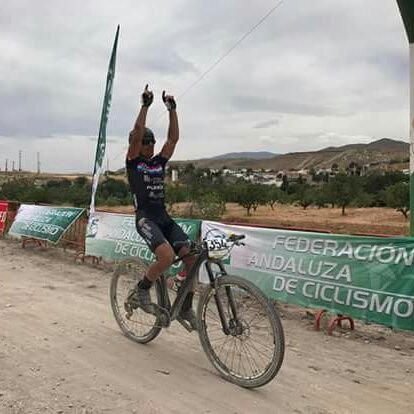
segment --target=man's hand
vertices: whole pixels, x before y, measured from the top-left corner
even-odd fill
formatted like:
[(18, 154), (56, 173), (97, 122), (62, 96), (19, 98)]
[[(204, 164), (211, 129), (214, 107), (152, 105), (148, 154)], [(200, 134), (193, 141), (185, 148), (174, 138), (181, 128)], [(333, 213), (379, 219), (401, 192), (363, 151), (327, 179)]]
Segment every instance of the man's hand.
[(167, 108), (168, 111), (175, 110), (176, 108), (176, 103), (174, 97), (170, 95), (166, 95), (165, 91), (163, 91), (162, 95), (162, 99)]
[(141, 97), (143, 107), (148, 107), (152, 104), (153, 100), (153, 92), (149, 90), (148, 89), (148, 85), (147, 83)]

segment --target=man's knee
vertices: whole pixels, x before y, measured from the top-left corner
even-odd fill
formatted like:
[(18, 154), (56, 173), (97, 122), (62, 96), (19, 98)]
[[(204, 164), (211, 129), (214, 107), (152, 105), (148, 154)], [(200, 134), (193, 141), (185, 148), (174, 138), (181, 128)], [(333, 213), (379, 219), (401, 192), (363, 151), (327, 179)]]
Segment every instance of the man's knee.
[(159, 266), (163, 268), (164, 270), (168, 268), (173, 263), (175, 256), (174, 252), (170, 245), (168, 243), (164, 243), (162, 244), (156, 248), (155, 252)]

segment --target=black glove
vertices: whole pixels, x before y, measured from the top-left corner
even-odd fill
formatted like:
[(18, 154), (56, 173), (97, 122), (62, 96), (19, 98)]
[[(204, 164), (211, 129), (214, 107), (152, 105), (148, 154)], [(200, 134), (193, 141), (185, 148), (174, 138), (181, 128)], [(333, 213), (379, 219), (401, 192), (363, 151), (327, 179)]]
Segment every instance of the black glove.
[(152, 104), (153, 100), (153, 92), (148, 90), (148, 83), (145, 87), (144, 91), (141, 96), (142, 104), (143, 106), (148, 107)]
[(167, 108), (168, 111), (175, 110), (176, 108), (176, 103), (173, 96), (164, 94), (166, 93), (165, 92), (164, 90), (162, 94), (162, 99)]

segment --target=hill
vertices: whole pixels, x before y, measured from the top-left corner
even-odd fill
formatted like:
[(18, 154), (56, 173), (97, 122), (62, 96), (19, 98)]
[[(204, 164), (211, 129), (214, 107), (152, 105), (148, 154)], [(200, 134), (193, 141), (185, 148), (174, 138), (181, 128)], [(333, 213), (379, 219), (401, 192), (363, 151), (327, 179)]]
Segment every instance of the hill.
[(279, 155), (271, 152), (262, 151), (260, 152), (238, 152), (228, 153), (209, 158), (212, 160), (243, 159), (258, 160), (265, 159), (269, 159)]
[(392, 163), (408, 163), (409, 155), (409, 143), (388, 138), (384, 138), (367, 144), (353, 144), (336, 147), (329, 147), (316, 151), (300, 152), (296, 152), (278, 155), (271, 158), (263, 159), (230, 158), (216, 157), (208, 159), (203, 159), (187, 161), (177, 161), (172, 164), (177, 164), (175, 165), (192, 163), (199, 168), (220, 168), (224, 167), (231, 168), (271, 169), (276, 170), (296, 170), (314, 168), (330, 168), (333, 164), (337, 164), (340, 169), (348, 167), (350, 163), (354, 162), (361, 166), (369, 164), (383, 166)]

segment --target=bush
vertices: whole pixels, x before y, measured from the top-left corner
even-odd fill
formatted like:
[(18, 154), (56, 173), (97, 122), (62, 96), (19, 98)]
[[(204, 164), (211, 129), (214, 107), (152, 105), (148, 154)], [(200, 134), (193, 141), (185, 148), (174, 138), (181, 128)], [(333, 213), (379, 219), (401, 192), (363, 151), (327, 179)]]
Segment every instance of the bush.
[(385, 191), (385, 197), (387, 206), (394, 208), (398, 211), (402, 213), (407, 220), (408, 216), (408, 213), (410, 209), (410, 203), (409, 184), (401, 182), (388, 187)]
[(187, 212), (189, 215), (189, 217), (194, 217), (208, 219), (216, 219), (220, 218), (223, 214), (225, 210), (225, 203), (217, 193), (205, 193), (200, 196), (197, 200), (193, 201), (189, 207)]

